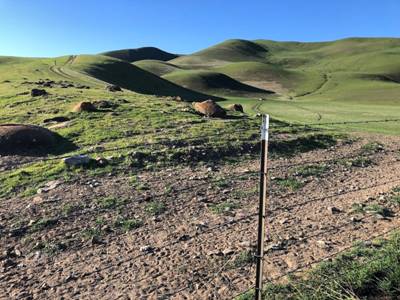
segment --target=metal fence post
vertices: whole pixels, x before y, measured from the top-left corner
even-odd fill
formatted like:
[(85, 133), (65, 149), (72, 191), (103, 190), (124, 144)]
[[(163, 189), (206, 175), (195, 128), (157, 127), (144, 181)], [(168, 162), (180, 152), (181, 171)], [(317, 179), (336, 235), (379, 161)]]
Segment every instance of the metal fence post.
[(254, 300), (262, 300), (263, 271), (264, 242), (265, 236), (265, 215), (267, 195), (267, 189), (266, 185), (267, 181), (267, 159), (268, 155), (269, 121), (269, 115), (262, 115), (261, 137), (260, 174), (260, 182), (259, 205), (258, 228), (257, 250), (256, 257), (256, 273), (255, 296)]

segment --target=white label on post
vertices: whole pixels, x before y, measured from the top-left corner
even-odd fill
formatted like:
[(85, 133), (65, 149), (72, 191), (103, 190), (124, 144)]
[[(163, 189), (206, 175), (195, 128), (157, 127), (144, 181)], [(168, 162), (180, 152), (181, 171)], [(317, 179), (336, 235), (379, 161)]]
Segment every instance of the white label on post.
[(267, 113), (265, 116), (264, 114), (262, 119), (261, 134), (261, 139), (264, 140), (268, 141), (269, 135), (269, 131), (268, 133), (269, 127), (269, 116)]

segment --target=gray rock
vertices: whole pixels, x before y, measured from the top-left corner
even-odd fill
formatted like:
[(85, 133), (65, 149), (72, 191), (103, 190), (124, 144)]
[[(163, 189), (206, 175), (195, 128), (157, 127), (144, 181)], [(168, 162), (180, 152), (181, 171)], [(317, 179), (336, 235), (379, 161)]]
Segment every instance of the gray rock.
[(66, 165), (71, 167), (72, 166), (80, 166), (89, 164), (90, 160), (91, 160), (89, 156), (85, 155), (77, 155), (75, 156), (74, 156), (66, 158), (63, 160)]
[(59, 186), (62, 182), (58, 180), (54, 180), (46, 183), (43, 187), (38, 189), (37, 192), (39, 194), (46, 193), (52, 190), (53, 190)]
[(341, 210), (336, 207), (328, 207), (328, 211), (332, 214), (337, 214), (341, 212)]
[(147, 245), (146, 246), (142, 246), (140, 249), (140, 251), (145, 253), (146, 254), (150, 254), (155, 252), (155, 248), (151, 246)]

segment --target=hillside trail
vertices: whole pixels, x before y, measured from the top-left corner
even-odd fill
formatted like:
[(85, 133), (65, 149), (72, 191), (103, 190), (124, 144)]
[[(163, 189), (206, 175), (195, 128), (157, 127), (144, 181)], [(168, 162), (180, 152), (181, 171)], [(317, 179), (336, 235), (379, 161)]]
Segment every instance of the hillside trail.
[[(62, 183), (54, 189), (40, 196), (44, 201), (37, 203), (32, 197), (4, 199), (0, 206), (0, 217), (4, 231), (20, 220), (58, 219), (57, 223), (26, 235), (1, 235), (1, 246), (16, 247), (24, 254), (12, 259), (19, 267), (6, 267), (0, 278), (0, 298), (17, 299), (94, 299), (228, 299), (254, 285), (254, 266), (247, 257), (256, 243), (257, 213), (258, 158), (230, 164), (221, 165), (211, 169), (206, 166), (189, 167), (177, 165), (156, 172), (146, 171), (135, 174), (141, 183), (146, 184), (147, 189), (139, 189), (132, 185), (128, 175), (80, 178), (74, 181)], [(400, 161), (397, 153), (400, 140), (394, 137), (367, 136), (350, 143), (345, 143), (323, 150), (316, 150), (290, 158), (270, 160), (268, 226), (270, 238), (266, 243), (265, 279), (273, 279), (323, 259), (351, 246), (358, 240), (368, 240), (400, 225), (400, 208), (388, 200), (392, 189), (400, 185)], [(384, 149), (370, 156), (373, 164), (363, 167), (353, 167), (340, 163), (342, 157), (358, 153), (364, 144), (376, 139), (384, 145)], [(292, 190), (278, 184), (277, 178), (291, 178), (299, 166), (307, 163), (321, 165), (324, 160), (327, 169), (324, 173), (309, 177), (294, 177), (302, 182), (302, 187)], [(143, 225), (139, 228), (121, 232), (111, 224), (123, 217), (129, 219), (142, 217)], [(110, 196), (127, 201), (122, 208), (98, 208), (98, 200)], [(371, 207), (378, 205), (389, 208), (392, 214), (384, 217), (376, 213), (353, 211), (360, 205)], [(154, 216), (147, 214), (148, 205), (159, 202), (165, 203), (165, 212)], [(82, 233), (96, 227), (102, 234), (96, 239), (84, 239)], [(63, 206), (80, 208), (65, 217)], [(46, 250), (64, 244), (62, 250), (49, 255)], [(226, 203), (234, 203), (236, 207), (215, 212), (216, 207), (226, 207)], [(46, 247), (29, 250), (39, 241)]]
[(88, 84), (97, 87), (103, 87), (107, 85), (109, 85), (110, 84), (106, 82), (101, 80), (82, 72), (77, 72), (68, 67), (73, 64), (77, 57), (77, 55), (70, 55), (67, 60), (62, 66), (58, 65), (51, 65), (49, 68), (50, 71), (57, 75), (69, 80), (76, 81), (82, 83)]

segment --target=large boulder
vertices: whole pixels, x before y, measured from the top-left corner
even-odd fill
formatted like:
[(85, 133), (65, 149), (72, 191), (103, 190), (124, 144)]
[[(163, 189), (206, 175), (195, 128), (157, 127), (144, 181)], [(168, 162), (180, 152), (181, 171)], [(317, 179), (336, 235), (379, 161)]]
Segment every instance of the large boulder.
[(217, 104), (212, 100), (207, 100), (203, 102), (197, 102), (193, 103), (193, 108), (199, 113), (208, 117), (222, 117), (226, 116), (226, 113), (224, 109)]
[(228, 110), (242, 112), (242, 113), (244, 112), (243, 107), (241, 104), (232, 104), (228, 106)]
[(37, 126), (32, 125), (12, 124), (5, 124), (0, 126), (0, 152), (4, 152), (17, 153), (31, 151), (40, 148), (44, 148), (53, 146), (56, 142), (56, 134), (45, 128)]
[(75, 112), (93, 112), (97, 111), (96, 107), (90, 102), (80, 102), (73, 107), (72, 111)]

